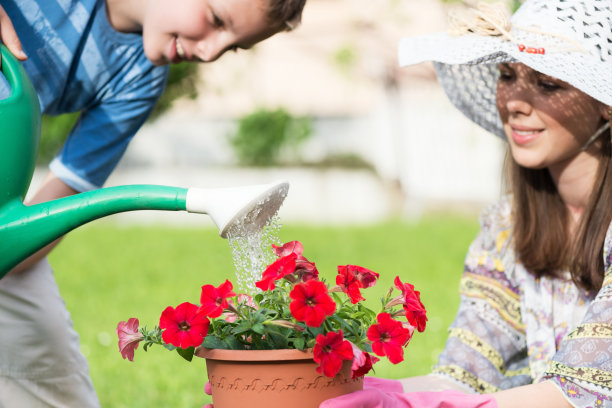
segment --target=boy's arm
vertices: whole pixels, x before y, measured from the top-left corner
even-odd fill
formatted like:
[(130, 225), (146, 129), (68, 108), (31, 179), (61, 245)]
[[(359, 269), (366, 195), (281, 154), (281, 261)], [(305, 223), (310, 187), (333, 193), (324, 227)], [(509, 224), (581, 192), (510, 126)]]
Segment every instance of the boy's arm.
[(12, 23), (8, 15), (0, 5), (0, 42), (5, 44), (12, 54), (16, 56), (19, 60), (23, 61), (27, 59), (27, 57), (22, 48), (22, 46)]
[[(26, 204), (31, 205), (53, 200), (59, 198), (72, 195), (78, 193), (78, 192), (67, 185), (52, 172), (49, 172), (45, 179), (32, 197)], [(21, 271), (32, 266), (44, 257), (60, 242), (61, 238), (60, 237), (23, 261), (14, 268), (11, 273)]]

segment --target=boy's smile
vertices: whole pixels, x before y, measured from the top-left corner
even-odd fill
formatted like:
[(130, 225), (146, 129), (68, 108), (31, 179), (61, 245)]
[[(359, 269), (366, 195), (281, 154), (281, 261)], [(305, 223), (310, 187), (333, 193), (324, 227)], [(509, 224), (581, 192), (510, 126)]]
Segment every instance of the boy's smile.
[[(283, 28), (270, 25), (266, 14), (267, 0), (183, 0), (179, 2), (172, 0), (140, 0), (120, 5), (114, 0), (107, 0), (109, 19), (116, 29), (123, 32), (142, 32), (144, 48), (147, 58), (157, 65), (187, 61), (210, 62), (215, 60), (228, 50), (246, 49), (271, 36)], [(116, 18), (116, 12), (121, 9), (121, 18)]]

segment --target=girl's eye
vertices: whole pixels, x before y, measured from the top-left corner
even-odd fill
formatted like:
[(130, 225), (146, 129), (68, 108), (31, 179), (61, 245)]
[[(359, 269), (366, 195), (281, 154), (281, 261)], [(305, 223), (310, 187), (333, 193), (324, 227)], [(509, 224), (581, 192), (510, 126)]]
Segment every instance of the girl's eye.
[(498, 79), (501, 81), (505, 81), (506, 82), (512, 80), (514, 76), (513, 75), (511, 72), (500, 70)]
[(561, 88), (561, 86), (554, 82), (546, 80), (538, 80), (538, 85), (543, 89), (547, 91), (553, 91), (557, 90)]

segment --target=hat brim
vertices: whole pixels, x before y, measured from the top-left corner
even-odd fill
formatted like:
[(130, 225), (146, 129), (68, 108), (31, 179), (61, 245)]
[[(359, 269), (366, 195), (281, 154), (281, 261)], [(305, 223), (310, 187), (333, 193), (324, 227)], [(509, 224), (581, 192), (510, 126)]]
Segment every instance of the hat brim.
[[(541, 73), (560, 79), (605, 104), (612, 106), (612, 64), (605, 64), (599, 59), (586, 52), (549, 50), (543, 55), (520, 51), (518, 45), (501, 37), (472, 34), (453, 36), (447, 33), (439, 33), (428, 35), (401, 39), (398, 48), (399, 66), (406, 66), (428, 61), (433, 61), (441, 85), (452, 103), (471, 120), (492, 133), (504, 138), (505, 136), (496, 105), (496, 89), (498, 77), (497, 64), (504, 62), (520, 62)], [(525, 44), (542, 44), (542, 37), (534, 35), (532, 39), (526, 37)]]

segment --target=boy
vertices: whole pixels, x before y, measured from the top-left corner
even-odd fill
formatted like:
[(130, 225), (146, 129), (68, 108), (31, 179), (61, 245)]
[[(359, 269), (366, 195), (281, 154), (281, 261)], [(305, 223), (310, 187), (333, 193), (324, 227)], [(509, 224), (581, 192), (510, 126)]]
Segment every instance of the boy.
[[(306, 0), (3, 0), (0, 6), (0, 40), (21, 60), (39, 96), (42, 112), (51, 115), (77, 111), (81, 113), (62, 150), (49, 166), (51, 170), (29, 204), (41, 202), (101, 187), (117, 164), (133, 136), (146, 120), (165, 86), (169, 64), (183, 61), (212, 62), (228, 50), (247, 49), (278, 32), (292, 30), (299, 21)], [(51, 268), (44, 257), (53, 248), (52, 244), (25, 261), (0, 281), (0, 407), (98, 407), (99, 403), (89, 377), (87, 363), (79, 351), (78, 339), (57, 288)], [(6, 84), (0, 80), (0, 100), (11, 94)]]

